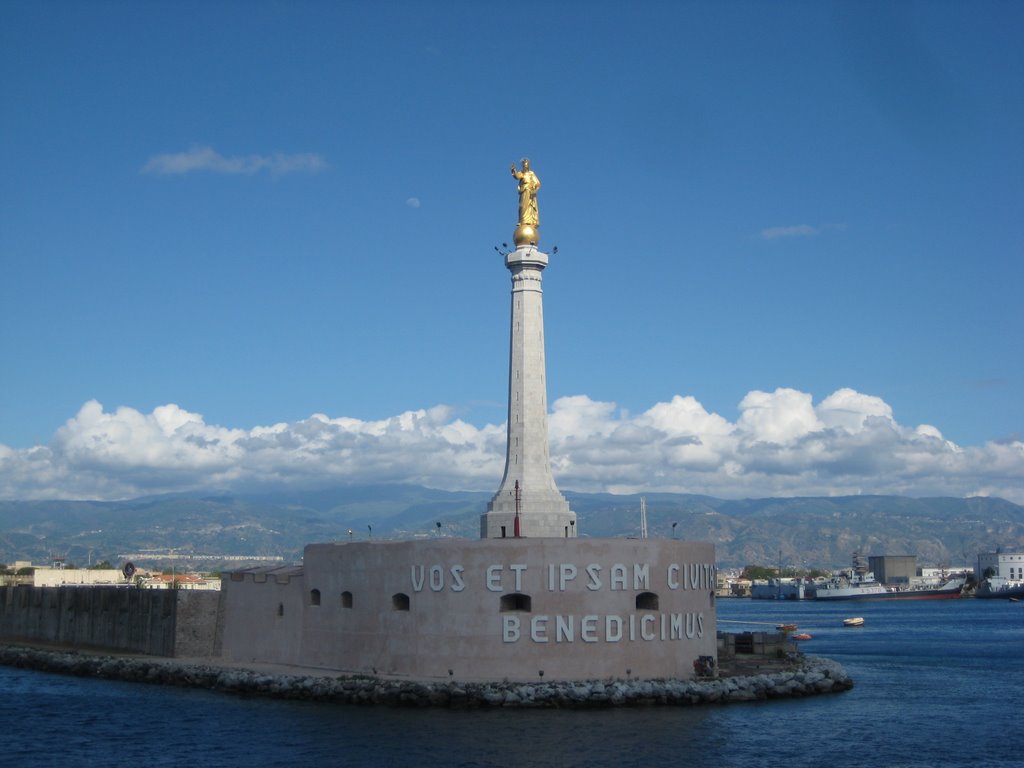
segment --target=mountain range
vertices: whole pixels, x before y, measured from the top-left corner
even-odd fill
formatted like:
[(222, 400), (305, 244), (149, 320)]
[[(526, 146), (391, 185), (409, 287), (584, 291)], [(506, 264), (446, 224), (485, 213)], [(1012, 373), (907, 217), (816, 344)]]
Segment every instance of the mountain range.
[[(180, 494), (120, 501), (0, 501), (0, 564), (27, 560), (39, 565), (58, 557), (81, 567), (104, 560), (119, 564), (124, 555), (143, 555), (138, 566), (161, 567), (161, 552), (193, 556), (195, 567), (216, 568), (228, 562), (225, 557), (278, 557), (297, 563), (306, 543), (347, 539), (405, 539), (434, 536), (477, 538), (480, 516), (492, 494), (487, 492), (450, 492), (409, 485), (337, 487), (319, 491), (218, 495)], [(999, 498), (913, 498), (897, 496), (808, 497), (725, 500), (701, 495), (645, 493), (649, 536), (714, 542), (719, 568), (756, 565), (816, 568), (847, 567), (855, 550), (867, 555), (916, 555), (919, 565), (971, 565), (982, 551), (1024, 549), (1024, 507)], [(598, 537), (638, 537), (640, 533), (640, 496), (565, 492), (578, 518), (579, 535)]]

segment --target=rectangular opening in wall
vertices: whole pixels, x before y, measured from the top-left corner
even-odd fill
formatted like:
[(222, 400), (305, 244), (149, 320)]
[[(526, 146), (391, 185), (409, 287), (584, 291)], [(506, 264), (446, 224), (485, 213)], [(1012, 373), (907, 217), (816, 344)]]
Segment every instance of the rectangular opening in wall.
[(532, 599), (529, 595), (518, 593), (512, 593), (501, 596), (500, 601), (500, 612), (532, 612)]

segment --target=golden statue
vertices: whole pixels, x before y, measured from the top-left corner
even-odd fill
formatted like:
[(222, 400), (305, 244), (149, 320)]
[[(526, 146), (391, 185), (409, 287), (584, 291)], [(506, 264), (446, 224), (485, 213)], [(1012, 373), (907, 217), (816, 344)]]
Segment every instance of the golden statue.
[(537, 199), (537, 192), (541, 185), (538, 177), (530, 168), (529, 160), (524, 158), (522, 162), (522, 170), (517, 170), (515, 164), (511, 164), (511, 171), (514, 178), (518, 179), (519, 205), (519, 216), (518, 225), (514, 234), (514, 241), (517, 246), (527, 244), (536, 245), (539, 239), (539, 213)]

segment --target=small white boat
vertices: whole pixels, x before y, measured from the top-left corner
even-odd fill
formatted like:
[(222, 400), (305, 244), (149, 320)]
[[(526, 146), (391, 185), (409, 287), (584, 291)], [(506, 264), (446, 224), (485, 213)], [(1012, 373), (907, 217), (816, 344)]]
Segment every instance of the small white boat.
[(843, 619), (843, 625), (847, 627), (859, 627), (864, 625), (865, 621), (863, 617), (853, 617), (849, 618)]

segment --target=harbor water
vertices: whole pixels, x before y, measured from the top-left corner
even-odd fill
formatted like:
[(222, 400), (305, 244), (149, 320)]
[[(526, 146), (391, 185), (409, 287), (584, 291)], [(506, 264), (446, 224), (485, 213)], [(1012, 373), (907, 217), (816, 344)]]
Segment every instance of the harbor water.
[[(718, 601), (720, 628), (726, 631), (760, 630), (791, 622), (813, 637), (801, 645), (805, 653), (826, 656), (843, 664), (856, 682), (853, 690), (841, 694), (720, 706), (573, 710), (450, 710), (361, 707), (239, 697), (210, 691), (70, 677), (0, 667), (0, 764), (25, 767), (115, 764), (141, 766), (463, 766), (467, 768), (645, 766), (761, 766), (777, 764), (809, 766), (895, 768), (1018, 767), (1024, 762), (1024, 603), (972, 600), (866, 603), (773, 602), (734, 599)], [(864, 616), (864, 627), (843, 628), (842, 618)]]

